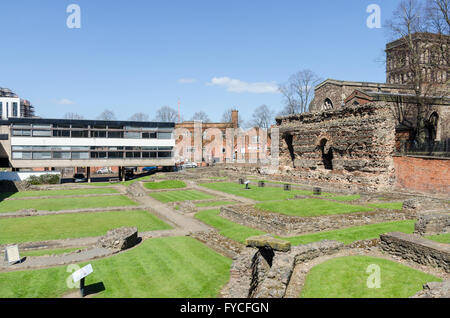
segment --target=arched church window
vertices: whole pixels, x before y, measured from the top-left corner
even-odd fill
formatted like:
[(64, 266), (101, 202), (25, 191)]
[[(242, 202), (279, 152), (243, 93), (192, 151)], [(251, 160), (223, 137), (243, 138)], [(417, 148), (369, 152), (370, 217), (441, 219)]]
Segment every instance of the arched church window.
[(333, 105), (332, 101), (328, 98), (326, 98), (323, 105), (323, 110), (329, 110), (333, 109)]

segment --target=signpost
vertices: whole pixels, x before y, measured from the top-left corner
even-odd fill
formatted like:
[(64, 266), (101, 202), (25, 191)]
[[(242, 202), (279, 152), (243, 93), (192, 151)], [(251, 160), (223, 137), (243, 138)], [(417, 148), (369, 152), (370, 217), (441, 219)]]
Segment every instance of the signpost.
[(21, 262), (21, 260), (19, 252), (18, 245), (13, 245), (15, 246), (7, 246), (5, 249), (5, 262), (6, 260), (9, 264), (10, 265), (16, 264), (17, 262)]
[(72, 274), (72, 278), (74, 282), (75, 283), (79, 281), (80, 281), (80, 291), (81, 297), (84, 297), (85, 295), (85, 289), (84, 291), (85, 285), (85, 277), (89, 275), (93, 272), (93, 269), (91, 264), (88, 264), (88, 265), (78, 270)]

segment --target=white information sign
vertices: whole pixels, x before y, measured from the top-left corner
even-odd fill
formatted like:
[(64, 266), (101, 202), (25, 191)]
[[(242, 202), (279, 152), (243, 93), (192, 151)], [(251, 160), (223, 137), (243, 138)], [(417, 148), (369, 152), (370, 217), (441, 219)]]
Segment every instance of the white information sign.
[(78, 270), (72, 274), (73, 282), (75, 283), (79, 281), (87, 276), (93, 272), (93, 269), (90, 263), (88, 265)]
[(15, 263), (21, 261), (19, 253), (18, 245), (13, 245), (15, 246), (7, 246), (5, 250), (5, 261), (6, 261), (11, 264), (11, 263)]

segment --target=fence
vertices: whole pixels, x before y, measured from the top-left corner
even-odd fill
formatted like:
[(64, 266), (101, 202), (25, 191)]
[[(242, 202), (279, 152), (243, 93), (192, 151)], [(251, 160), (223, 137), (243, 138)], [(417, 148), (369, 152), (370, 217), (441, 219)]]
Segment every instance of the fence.
[(400, 143), (400, 147), (397, 149), (396, 154), (401, 155), (414, 155), (421, 156), (444, 157), (450, 157), (450, 139), (443, 141), (428, 141), (420, 144), (415, 141), (404, 141)]

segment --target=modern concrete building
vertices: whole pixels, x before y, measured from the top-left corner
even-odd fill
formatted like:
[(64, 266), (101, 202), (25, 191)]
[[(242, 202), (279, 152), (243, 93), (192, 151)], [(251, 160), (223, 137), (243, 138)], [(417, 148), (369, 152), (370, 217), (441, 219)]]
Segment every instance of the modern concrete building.
[(27, 100), (19, 98), (14, 92), (7, 88), (0, 88), (0, 120), (5, 120), (9, 118), (34, 117), (34, 109), (30, 102)]
[(176, 143), (172, 134), (176, 123), (116, 121), (21, 118), (10, 118), (6, 120), (0, 120), (0, 167), (8, 167), (14, 170), (26, 168), (39, 168), (46, 167), (50, 168), (85, 167), (89, 179), (91, 167), (120, 167), (120, 171), (123, 177), (124, 167), (135, 167), (152, 166), (173, 167), (175, 163), (172, 150)]

